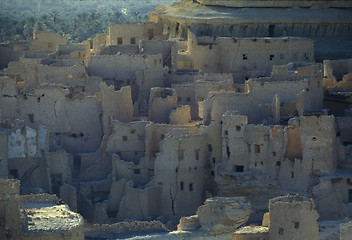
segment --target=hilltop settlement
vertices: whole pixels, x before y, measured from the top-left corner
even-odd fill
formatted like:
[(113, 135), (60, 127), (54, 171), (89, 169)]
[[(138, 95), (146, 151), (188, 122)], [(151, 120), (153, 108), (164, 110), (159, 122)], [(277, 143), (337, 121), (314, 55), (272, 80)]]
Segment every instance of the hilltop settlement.
[(149, 22), (134, 24), (110, 24), (108, 34), (97, 34), (94, 39), (68, 45), (65, 37), (52, 32), (34, 32), (32, 41), (3, 43), (0, 48), (0, 239), (109, 239), (127, 233), (140, 235), (138, 239), (195, 239), (262, 240), (290, 239), (317, 240), (352, 240), (352, 1), (336, 0), (284, 1), (242, 0), (185, 0), (159, 7), (149, 13)]

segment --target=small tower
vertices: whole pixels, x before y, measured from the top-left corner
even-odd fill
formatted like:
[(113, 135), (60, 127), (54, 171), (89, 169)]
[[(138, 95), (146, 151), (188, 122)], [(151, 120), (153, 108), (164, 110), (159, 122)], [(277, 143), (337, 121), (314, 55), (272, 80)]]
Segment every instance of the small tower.
[(295, 239), (300, 239), (319, 240), (319, 229), (317, 220), (319, 216), (315, 208), (313, 200), (297, 194), (293, 194), (291, 195), (281, 196), (270, 200), (269, 203), (270, 220), (269, 231), (269, 240)]

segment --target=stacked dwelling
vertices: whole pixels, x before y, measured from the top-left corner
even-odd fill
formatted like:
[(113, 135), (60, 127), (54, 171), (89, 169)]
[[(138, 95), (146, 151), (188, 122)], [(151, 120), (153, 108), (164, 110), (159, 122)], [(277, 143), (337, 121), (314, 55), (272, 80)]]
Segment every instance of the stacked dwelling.
[[(344, 218), (352, 217), (351, 156), (351, 136), (352, 122), (350, 105), (352, 64), (351, 59), (327, 60), (322, 63), (314, 63), (317, 53), (310, 35), (304, 35), (305, 30), (296, 30), (304, 36), (287, 31), (287, 36), (272, 34), (238, 34), (237, 25), (228, 37), (225, 27), (219, 29), (220, 19), (194, 20), (183, 19), (184, 23), (174, 23), (164, 14), (173, 14), (172, 8), (197, 5), (206, 12), (215, 1), (186, 1), (159, 8), (150, 14), (150, 19), (160, 21), (141, 24), (110, 24), (109, 34), (99, 34), (93, 41), (67, 45), (64, 37), (44, 32), (36, 33), (32, 41), (15, 48), (13, 43), (6, 47), (13, 49), (9, 60), (18, 60), (4, 63), (0, 81), (0, 178), (15, 178), (21, 181), (20, 194), (51, 193), (64, 200), (73, 211), (78, 211), (89, 223), (105, 223), (131, 219), (147, 221), (159, 220), (172, 229), (181, 217), (199, 214), (182, 220), (183, 229), (212, 229), (213, 222), (207, 219), (223, 219), (220, 225), (233, 232), (247, 221), (257, 223), (264, 219), (263, 226), (242, 228), (226, 239), (280, 239), (284, 238), (319, 239), (318, 222), (331, 221), (338, 227)], [(226, 205), (245, 206), (245, 217), (231, 228), (224, 219), (214, 217), (215, 208), (224, 209)], [(330, 1), (329, 8), (342, 14), (351, 7), (349, 1)], [(229, 7), (230, 14), (241, 1), (216, 1), (220, 5)], [(312, 7), (300, 10), (315, 12), (315, 8), (326, 7), (325, 1), (312, 1)], [(348, 223), (341, 225), (341, 236), (349, 236), (350, 229)], [(249, 11), (265, 6), (266, 1), (251, 1), (254, 5)], [(338, 32), (346, 27), (347, 18), (333, 27)], [(188, 39), (173, 39), (175, 31)], [(285, 7), (297, 6), (291, 1), (285, 1)], [(300, 24), (295, 18), (290, 29)], [(346, 32), (345, 43), (352, 41)], [(277, 27), (271, 27), (270, 19), (269, 30), (276, 32)], [(218, 32), (203, 32), (212, 28)], [(228, 200), (236, 197), (247, 200)], [(296, 207), (303, 210), (295, 214)], [(77, 232), (77, 240), (81, 237), (81, 232)], [(204, 207), (199, 208), (209, 197)], [(250, 25), (246, 31), (255, 27)], [(236, 209), (230, 213), (236, 215)]]

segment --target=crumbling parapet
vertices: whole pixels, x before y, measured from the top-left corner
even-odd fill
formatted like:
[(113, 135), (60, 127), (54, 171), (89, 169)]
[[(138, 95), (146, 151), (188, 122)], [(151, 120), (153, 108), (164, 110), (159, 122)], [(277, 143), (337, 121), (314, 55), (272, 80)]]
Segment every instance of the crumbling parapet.
[(150, 95), (150, 89), (156, 87), (163, 87), (165, 86), (164, 81), (164, 75), (168, 71), (166, 67), (163, 71), (157, 71), (146, 69), (148, 70), (140, 71), (136, 72), (136, 83), (138, 90), (138, 109), (141, 116), (147, 116), (148, 114), (147, 103), (149, 99)]
[(124, 123), (127, 123), (133, 121), (133, 107), (132, 102), (131, 87), (129, 86), (124, 87), (117, 91), (114, 90), (114, 86), (108, 86), (105, 82), (101, 83), (102, 104), (103, 118), (103, 122), (104, 134), (109, 135), (111, 134), (112, 120), (118, 120)]
[(169, 122), (170, 124), (177, 125), (187, 124), (191, 122), (191, 107), (188, 105), (184, 105), (172, 110), (171, 111), (169, 117), (170, 121)]
[(55, 50), (57, 45), (66, 45), (67, 43), (66, 37), (58, 35), (54, 32), (34, 32), (33, 35), (33, 40), (31, 43), (30, 50), (41, 50), (45, 49), (46, 50), (50, 50), (54, 51)]
[(96, 36), (93, 40), (93, 44), (92, 53), (95, 54), (100, 51), (101, 47), (101, 46), (105, 46), (107, 43), (107, 34), (96, 34)]
[[(286, 120), (298, 114), (302, 115), (306, 112), (316, 111), (321, 109), (323, 105), (323, 90), (320, 77), (321, 73), (316, 65), (304, 68), (300, 73), (300, 77), (296, 72), (297, 81), (264, 81), (262, 83), (260, 78), (246, 81), (245, 86), (248, 92), (242, 93), (234, 91), (219, 91), (209, 92), (208, 98), (199, 105), (199, 110), (205, 123), (220, 123), (222, 115), (228, 110), (237, 111), (241, 114), (248, 116), (248, 123), (269, 123), (273, 121), (272, 111), (277, 109), (277, 102), (272, 99), (279, 97), (280, 101), (280, 120)], [(307, 92), (301, 97), (302, 92)]]
[(352, 89), (352, 59), (342, 59), (338, 60), (323, 60), (324, 72), (323, 85), (325, 89), (332, 91), (351, 91)]
[(170, 88), (153, 88), (150, 90), (149, 103), (149, 110), (148, 117), (149, 115), (149, 120), (156, 123), (169, 123), (169, 115), (172, 109), (176, 108), (177, 106), (177, 95), (175, 90)]

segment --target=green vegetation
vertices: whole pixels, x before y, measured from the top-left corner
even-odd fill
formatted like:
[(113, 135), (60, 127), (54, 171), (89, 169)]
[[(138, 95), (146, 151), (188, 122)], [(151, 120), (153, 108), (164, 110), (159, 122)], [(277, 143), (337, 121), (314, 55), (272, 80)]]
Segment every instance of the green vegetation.
[(11, 41), (24, 41), (32, 38), (33, 32), (37, 30), (48, 31), (53, 31), (59, 34), (65, 34), (69, 42), (80, 42), (84, 40), (94, 38), (95, 34), (100, 33), (108, 33), (108, 27), (109, 23), (135, 22), (142, 22), (146, 21), (148, 12), (159, 5), (179, 1), (177, 0), (1, 0), (0, 17), (0, 42)]

